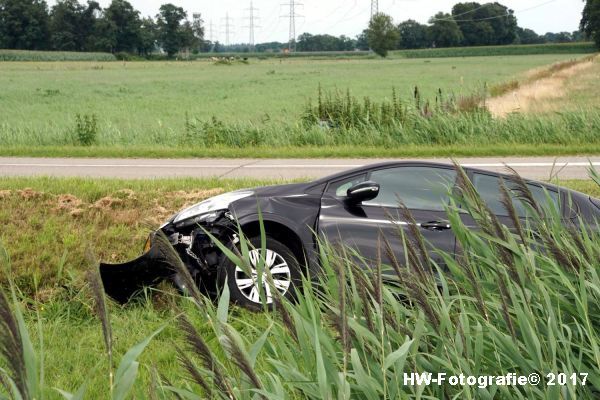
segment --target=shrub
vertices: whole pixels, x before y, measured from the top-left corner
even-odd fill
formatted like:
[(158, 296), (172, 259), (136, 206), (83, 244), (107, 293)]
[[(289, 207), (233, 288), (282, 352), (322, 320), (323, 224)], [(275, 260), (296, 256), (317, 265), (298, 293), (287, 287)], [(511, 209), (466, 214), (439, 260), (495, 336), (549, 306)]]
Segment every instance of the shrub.
[(83, 115), (77, 114), (76, 117), (75, 135), (76, 135), (77, 144), (84, 146), (89, 146), (97, 142), (98, 129), (97, 122), (97, 118), (95, 114), (85, 114)]

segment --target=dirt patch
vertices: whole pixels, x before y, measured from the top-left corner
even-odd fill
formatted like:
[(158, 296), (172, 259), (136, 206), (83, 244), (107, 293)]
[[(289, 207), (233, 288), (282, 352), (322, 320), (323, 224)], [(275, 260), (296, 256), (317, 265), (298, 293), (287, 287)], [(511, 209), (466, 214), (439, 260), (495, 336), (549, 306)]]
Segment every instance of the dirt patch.
[(70, 194), (62, 194), (57, 197), (57, 205), (56, 210), (60, 211), (63, 210), (70, 211), (81, 206), (83, 202), (75, 196)]
[(185, 208), (190, 206), (196, 203), (217, 195), (221, 194), (225, 191), (221, 188), (215, 188), (217, 189), (205, 190), (197, 190), (190, 192), (182, 191), (170, 192), (165, 194), (165, 198), (172, 200), (178, 200), (183, 201), (183, 206), (180, 208)]
[(114, 211), (107, 216), (114, 224), (121, 224), (129, 226), (132, 226), (139, 222), (142, 217), (140, 210), (134, 209), (132, 210), (124, 210)]
[[(486, 105), (488, 109), (494, 117), (505, 117), (510, 114), (515, 113), (524, 113), (536, 111), (545, 111), (551, 106), (545, 101), (560, 98), (566, 95), (566, 84), (567, 80), (576, 76), (586, 70), (592, 67), (595, 59), (590, 59), (585, 61), (577, 63), (553, 73), (548, 76), (534, 80), (504, 94), (487, 100)], [(534, 70), (529, 73), (530, 78), (545, 76), (540, 70)]]
[(37, 192), (30, 188), (26, 188), (22, 190), (17, 190), (17, 194), (22, 198), (26, 200), (36, 199), (40, 198), (44, 196), (44, 192)]
[(183, 191), (169, 192), (165, 194), (165, 197), (172, 199), (182, 199), (186, 201), (200, 201), (220, 194), (225, 191), (221, 188), (215, 188), (217, 189), (203, 190), (197, 190), (189, 192)]
[(133, 190), (129, 189), (121, 189), (115, 193), (114, 197), (121, 199), (136, 200), (135, 192)]
[(55, 210), (61, 212), (68, 212), (71, 216), (76, 217), (80, 217), (83, 213), (83, 209), (81, 208), (83, 201), (75, 196), (70, 194), (62, 194), (57, 197), (57, 205)]
[(158, 225), (164, 223), (166, 219), (175, 213), (175, 210), (168, 209), (160, 205), (156, 199), (154, 202), (154, 206), (151, 211), (151, 215), (146, 218), (147, 223), (154, 225)]
[(90, 208), (106, 211), (114, 210), (117, 206), (119, 206), (123, 204), (123, 200), (115, 197), (108, 196), (100, 199), (90, 206)]

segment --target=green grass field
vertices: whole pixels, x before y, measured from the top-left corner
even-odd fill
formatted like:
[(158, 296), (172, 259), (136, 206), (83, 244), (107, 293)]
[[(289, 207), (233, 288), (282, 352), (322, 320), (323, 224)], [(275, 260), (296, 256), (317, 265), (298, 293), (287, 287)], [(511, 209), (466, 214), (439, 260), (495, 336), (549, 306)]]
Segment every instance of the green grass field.
[[(55, 399), (61, 398), (53, 388), (74, 391), (87, 381), (89, 398), (108, 398), (108, 372), (100, 323), (94, 315), (92, 295), (83, 278), (83, 272), (90, 268), (85, 256), (86, 249), (91, 248), (100, 259), (117, 262), (138, 255), (147, 232), (186, 203), (197, 201), (221, 191), (270, 183), (244, 180), (182, 180), (134, 181), (34, 178), (0, 178), (0, 224), (4, 227), (0, 233), (0, 240), (10, 256), (11, 270), (26, 305), (26, 316), (36, 345), (38, 328), (43, 333), (46, 398)], [(182, 298), (171, 298), (172, 290), (164, 286), (165, 293), (151, 294), (152, 300), (123, 307), (113, 304), (109, 307), (113, 329), (115, 360), (119, 360), (126, 350), (166, 323), (167, 328), (153, 341), (141, 357), (140, 378), (133, 390), (134, 398), (145, 398), (151, 390), (155, 368), (176, 387), (198, 389), (185, 378), (186, 374), (178, 359), (175, 345), (185, 349), (185, 340), (174, 319), (184, 311), (224, 364), (238, 390), (244, 386), (241, 372), (219, 347), (219, 336), (213, 332), (204, 313)], [(233, 307), (229, 312), (229, 321), (246, 340), (255, 341), (265, 330), (274, 328), (267, 347), (280, 352), (285, 348), (277, 335), (285, 335), (285, 326), (278, 315), (267, 316), (250, 313)], [(436, 329), (430, 326), (412, 327), (420, 312), (418, 307), (408, 314), (405, 327), (412, 330), (411, 337), (426, 342)], [(590, 181), (566, 181), (563, 185), (600, 197), (600, 188)], [(339, 344), (329, 313), (325, 312), (317, 324)], [(461, 368), (455, 363), (473, 359), (464, 354), (447, 360), (444, 368)], [(271, 371), (268, 357), (261, 357), (256, 368), (261, 374)], [(388, 331), (385, 341), (404, 340), (404, 332)], [(448, 311), (464, 325), (467, 315), (472, 316), (472, 312)], [(482, 277), (487, 293), (495, 293), (491, 285), (497, 277)], [(481, 362), (491, 368), (501, 368), (493, 359), (482, 354)], [(386, 297), (385, 303), (395, 307), (389, 310), (397, 313), (399, 304), (393, 297)], [(470, 304), (473, 298), (469, 295), (461, 301), (449, 300), (448, 304)], [(541, 327), (534, 334), (546, 343), (545, 328)], [(431, 350), (424, 346), (415, 360), (422, 360)], [(537, 262), (541, 269), (550, 262), (541, 254)], [(489, 328), (479, 332), (480, 338), (494, 336)], [(495, 300), (486, 296), (486, 302), (496, 313)], [(336, 303), (335, 292), (323, 301)], [(303, 398), (302, 394), (290, 392), (290, 397)], [(529, 260), (534, 253), (528, 253), (520, 260)], [(454, 343), (449, 347), (460, 351), (461, 347)], [(532, 354), (527, 348), (520, 348), (521, 353)], [(495, 344), (497, 351), (503, 352), (501, 344)], [(542, 318), (529, 323), (546, 323)], [(595, 305), (589, 311), (597, 317)], [(471, 327), (477, 332), (477, 324), (473, 321)], [(540, 273), (539, 278), (554, 275)], [(545, 355), (544, 362), (552, 363)]]
[[(434, 101), (439, 88), (446, 95), (465, 96), (481, 90), (485, 86), (516, 78), (530, 69), (577, 57), (572, 54), (425, 59), (355, 60), (313, 60), (295, 59), (250, 61), (250, 64), (216, 65), (209, 61), (186, 62), (136, 62), (128, 63), (74, 62), (0, 63), (0, 153), (5, 154), (35, 152), (48, 146), (67, 146), (72, 144), (77, 114), (97, 117), (97, 145), (129, 147), (135, 152), (138, 146), (149, 146), (160, 152), (165, 147), (173, 147), (175, 155), (183, 147), (208, 147), (202, 143), (182, 143), (188, 121), (207, 121), (214, 117), (225, 124), (231, 135), (240, 136), (242, 141), (239, 145), (290, 146), (322, 145), (331, 146), (343, 145), (345, 141), (351, 145), (389, 147), (384, 140), (379, 140), (370, 132), (365, 139), (324, 138), (329, 134), (298, 126), (302, 111), (309, 99), (314, 100), (319, 84), (325, 90), (349, 90), (357, 97), (368, 96), (375, 101), (388, 100), (394, 87), (401, 100), (411, 103), (415, 84), (419, 87), (422, 97)], [(419, 145), (415, 132), (408, 132), (401, 143)], [(246, 141), (246, 137), (259, 137), (254, 143)], [(439, 142), (446, 147), (455, 143)], [(443, 123), (453, 125), (453, 120)]]

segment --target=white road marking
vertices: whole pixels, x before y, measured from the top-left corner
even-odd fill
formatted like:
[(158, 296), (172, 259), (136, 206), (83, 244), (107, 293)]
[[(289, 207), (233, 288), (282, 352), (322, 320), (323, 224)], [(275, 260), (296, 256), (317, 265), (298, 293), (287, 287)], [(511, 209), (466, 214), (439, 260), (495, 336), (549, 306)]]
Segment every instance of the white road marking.
[[(253, 165), (222, 165), (174, 164), (72, 164), (42, 163), (0, 163), (0, 167), (35, 167), (58, 168), (169, 168), (188, 169), (192, 168), (197, 169), (223, 169), (232, 168), (255, 169), (269, 169), (278, 168), (301, 169), (311, 168), (315, 169), (326, 168), (351, 168), (364, 166), (366, 164), (275, 164)], [(550, 167), (563, 168), (600, 166), (600, 162), (559, 162), (555, 163), (547, 162), (508, 162), (506, 163), (468, 163), (460, 164), (464, 167), (481, 168), (503, 167), (524, 168), (546, 168)]]

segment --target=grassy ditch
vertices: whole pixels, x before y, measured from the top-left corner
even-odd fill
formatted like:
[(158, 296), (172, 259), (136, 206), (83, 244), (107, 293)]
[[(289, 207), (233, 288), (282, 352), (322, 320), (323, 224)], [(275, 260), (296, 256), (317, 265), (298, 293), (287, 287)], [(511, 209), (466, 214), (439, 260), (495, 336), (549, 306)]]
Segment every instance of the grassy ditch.
[[(43, 288), (48, 296), (61, 291), (61, 286), (68, 277), (66, 271), (70, 271), (76, 276), (87, 268), (86, 251), (91, 248), (98, 258), (110, 262), (121, 262), (138, 256), (149, 232), (155, 229), (174, 213), (186, 206), (223, 192), (239, 189), (278, 183), (282, 181), (271, 181), (220, 179), (186, 179), (128, 180), (69, 178), (41, 178), (0, 178), (0, 225), (4, 227), (0, 233), (0, 240), (11, 255), (14, 278), (19, 287), (27, 294), (34, 294), (36, 286)], [(600, 198), (600, 189), (590, 181), (573, 180), (560, 182), (568, 187)]]
[[(418, 233), (399, 234), (409, 250), (406, 260), (364, 268), (347, 252), (322, 247), (323, 272), (318, 287), (305, 281), (296, 305), (277, 298), (275, 310), (256, 315), (229, 306), (226, 290), (217, 305), (195, 294), (186, 299), (164, 292), (149, 293), (146, 300), (122, 308), (109, 303), (107, 314), (93, 279), (82, 280), (66, 272), (63, 284), (51, 297), (43, 298), (42, 286), (31, 296), (15, 293), (15, 301), (0, 301), (0, 317), (3, 327), (21, 325), (14, 330), (0, 330), (4, 342), (16, 350), (12, 365), (0, 356), (0, 366), (8, 368), (10, 378), (25, 383), (33, 398), (61, 398), (55, 388), (75, 393), (81, 386), (87, 398), (114, 398), (125, 387), (132, 398), (172, 398), (174, 392), (183, 398), (312, 398), (408, 398), (456, 396), (463, 398), (594, 398), (600, 392), (599, 303), (600, 297), (598, 233), (584, 228), (575, 229), (549, 214), (543, 218), (532, 209), (531, 223), (536, 225), (535, 234), (527, 229), (512, 233), (497, 223), (470, 188), (468, 181), (463, 179), (456, 200), (471, 215), (480, 229), (470, 230), (461, 224), (458, 209), (450, 209), (450, 220), (466, 257), (457, 260), (447, 257), (450, 275), (437, 269), (420, 247)], [(476, 387), (454, 386), (404, 386), (403, 372), (426, 372), (456, 375), (540, 374), (543, 384), (513, 387), (498, 385)], [(563, 373), (576, 377), (563, 386), (548, 385), (548, 373)], [(23, 324), (12, 323), (10, 311), (17, 314), (22, 311), (31, 336), (25, 335)], [(589, 182), (567, 183), (597, 194), (600, 190)], [(3, 268), (20, 269), (15, 261), (2, 257)], [(118, 365), (135, 365), (130, 375), (119, 374)], [(387, 270), (395, 271), (400, 281), (384, 279)], [(4, 240), (6, 244), (21, 245), (22, 240)], [(132, 346), (149, 341), (146, 349)], [(105, 344), (102, 331), (110, 333)], [(439, 271), (441, 279), (436, 279), (432, 271)], [(48, 185), (45, 181), (30, 186)]]

